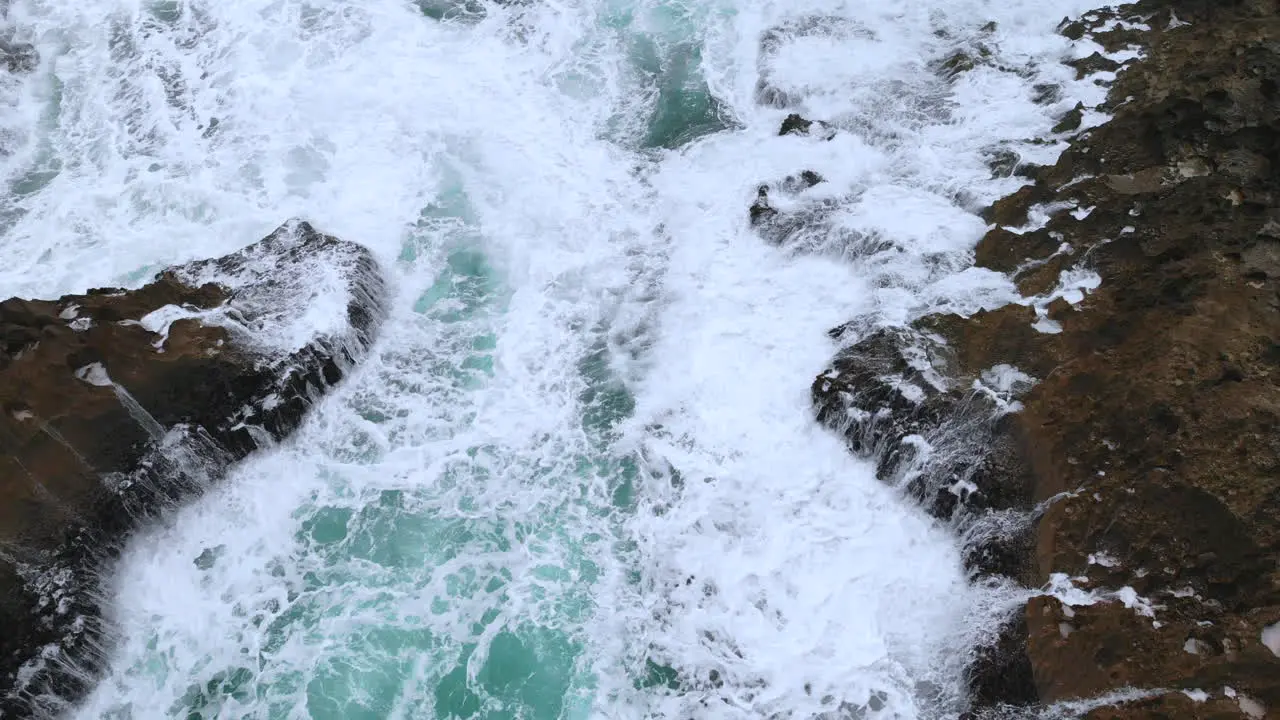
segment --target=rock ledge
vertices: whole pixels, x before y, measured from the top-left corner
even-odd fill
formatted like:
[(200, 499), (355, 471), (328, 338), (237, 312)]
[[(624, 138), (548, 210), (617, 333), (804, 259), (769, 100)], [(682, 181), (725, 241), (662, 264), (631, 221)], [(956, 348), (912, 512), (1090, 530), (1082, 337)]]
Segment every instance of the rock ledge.
[(319, 233), (306, 222), (292, 221), (238, 253), (167, 269), (139, 290), (98, 289), (52, 301), (6, 300), (0, 304), (0, 594), (0, 716), (15, 717), (52, 713), (89, 689), (110, 639), (102, 623), (96, 570), (113, 557), (138, 524), (210, 486), (236, 461), (283, 438), (300, 425), (307, 410), (367, 352), (383, 319), (386, 290), (377, 263), (364, 247)]

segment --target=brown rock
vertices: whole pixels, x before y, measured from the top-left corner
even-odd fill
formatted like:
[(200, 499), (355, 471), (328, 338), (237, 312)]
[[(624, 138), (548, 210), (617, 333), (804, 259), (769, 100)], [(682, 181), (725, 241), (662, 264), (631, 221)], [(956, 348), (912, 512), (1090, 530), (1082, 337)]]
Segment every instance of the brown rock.
[[(52, 301), (10, 299), (0, 303), (0, 544), (5, 550), (0, 563), (0, 715), (29, 716), (46, 690), (74, 700), (93, 678), (67, 671), (68, 661), (92, 673), (105, 640), (98, 603), (97, 570), (141, 522), (213, 483), (230, 463), (294, 430), (317, 395), (340, 379), (372, 341), (382, 314), (383, 281), (372, 257), (363, 248), (316, 232), (309, 224), (293, 222), (236, 254), (166, 270), (138, 290), (101, 289)], [(347, 311), (330, 330), (294, 347), (277, 343), (292, 314), (306, 309), (312, 292), (344, 292)], [(320, 268), (347, 268), (341, 289), (310, 290), (311, 280)]]
[[(1260, 642), (1262, 630), (1280, 619), (1280, 266), (1280, 179), (1275, 173), (1280, 135), (1280, 22), (1274, 3), (1251, 0), (1223, 3), (1146, 0), (1117, 12), (1146, 18), (1152, 31), (1127, 31), (1122, 41), (1146, 44), (1147, 57), (1120, 72), (1110, 94), (1113, 120), (1076, 138), (1054, 167), (1037, 171), (1035, 183), (994, 204), (984, 217), (996, 226), (975, 250), (980, 265), (1012, 274), (1025, 296), (1052, 291), (1064, 269), (1083, 266), (1097, 273), (1102, 283), (1075, 306), (1058, 299), (1046, 309), (1063, 331), (1050, 336), (1030, 330), (1029, 308), (1017, 305), (968, 317), (936, 316), (915, 323), (936, 376), (919, 409), (880, 404), (937, 447), (968, 448), (922, 468), (925, 488), (963, 477), (999, 503), (928, 505), (952, 518), (960, 507), (971, 516), (960, 528), (981, 528), (985, 511), (1044, 505), (1030, 542), (998, 544), (978, 567), (1041, 585), (1061, 575), (1093, 593), (1096, 603), (1068, 608), (1049, 595), (1031, 600), (1008, 652), (1026, 654), (1038, 703), (1081, 701), (1128, 688), (1155, 690), (1153, 697), (1084, 710), (1090, 718), (1243, 718), (1242, 704), (1225, 693), (1228, 686), (1274, 715), (1280, 711), (1280, 659)], [(964, 389), (1002, 363), (1036, 378), (1035, 386), (1015, 393), (1022, 409), (993, 421), (978, 422)], [(841, 382), (845, 397), (864, 397), (875, 369), (856, 353), (844, 353), (825, 378)], [(1025, 685), (1002, 686), (977, 677), (974, 707), (1028, 702)], [(1089, 209), (1089, 213), (1060, 213), (1042, 230), (1019, 235), (1002, 228), (1025, 225), (1029, 208), (1044, 202)], [(815, 386), (815, 396), (828, 419), (845, 407)], [(1078, 64), (1082, 69), (1113, 69), (1096, 56)], [(1058, 237), (1072, 249), (1060, 255), (1045, 239)], [(1178, 691), (1196, 689), (1209, 694), (1202, 704)], [(1083, 22), (1063, 29), (1081, 36), (1095, 28)], [(1191, 25), (1167, 29), (1173, 13)], [(965, 434), (969, 443), (945, 444)], [(965, 529), (969, 540), (987, 537)]]
[(1010, 273), (1031, 261), (1042, 260), (1047, 258), (1057, 251), (1060, 243), (1052, 238), (1047, 231), (1042, 230), (1021, 234), (1015, 233), (1003, 227), (995, 227), (984, 235), (975, 248), (975, 265), (1000, 272)]

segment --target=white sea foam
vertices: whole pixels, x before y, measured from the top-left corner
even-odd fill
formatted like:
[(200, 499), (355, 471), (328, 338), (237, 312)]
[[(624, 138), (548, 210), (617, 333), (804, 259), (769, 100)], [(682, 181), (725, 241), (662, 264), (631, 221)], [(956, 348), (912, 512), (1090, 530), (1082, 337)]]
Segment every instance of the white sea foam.
[[(288, 444), (245, 463), (224, 486), (134, 540), (112, 578), (110, 615), (122, 632), (108, 675), (78, 716), (199, 711), (206, 717), (423, 717), (467, 708), (496, 717), (813, 717), (861, 709), (873, 717), (947, 717), (959, 709), (967, 648), (1008, 603), (967, 584), (953, 538), (883, 484), (812, 418), (807, 385), (836, 351), (824, 331), (857, 315), (897, 324), (934, 310), (970, 312), (1015, 298), (1007, 278), (966, 268), (983, 226), (972, 211), (1017, 187), (1018, 179), (993, 179), (983, 157), (1004, 143), (1030, 160), (1049, 161), (1055, 149), (1021, 142), (1049, 131), (1059, 114), (1097, 90), (1060, 64), (1071, 44), (1051, 32), (1056, 19), (1089, 3), (885, 2), (818, 0), (474, 3), (464, 22), (437, 23), (401, 1), (14, 2), (14, 11), (46, 58), (29, 91), (59, 102), (27, 128), (60, 159), (62, 171), (19, 199), (0, 242), (10, 292), (44, 296), (102, 285), (138, 283), (158, 266), (235, 251), (293, 215), (371, 248), (392, 276), (394, 299), (377, 351)], [(771, 246), (748, 227), (746, 209), (757, 185), (808, 169), (827, 178), (810, 197), (839, 204), (824, 253)], [(636, 147), (654, 113), (671, 101), (677, 60), (702, 73), (728, 127), (674, 153)], [(783, 27), (766, 71), (794, 108), (757, 106), (761, 35)], [(982, 41), (994, 59), (946, 83), (930, 65)], [(790, 109), (837, 125), (836, 139), (776, 136)], [(867, 257), (840, 252), (841, 237), (881, 236), (894, 247)], [(1034, 105), (1032, 85), (1049, 81), (1067, 88), (1058, 105)], [(31, 173), (30, 159), (16, 154), (0, 167), (9, 179)]]

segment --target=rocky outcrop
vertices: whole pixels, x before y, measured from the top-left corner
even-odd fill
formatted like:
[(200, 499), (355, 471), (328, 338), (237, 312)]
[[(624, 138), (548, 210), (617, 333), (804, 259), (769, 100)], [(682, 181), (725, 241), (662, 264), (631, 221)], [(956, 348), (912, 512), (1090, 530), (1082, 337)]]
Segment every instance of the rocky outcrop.
[(345, 375), (370, 346), (382, 318), (385, 287), (374, 259), (363, 247), (319, 233), (307, 223), (294, 221), (236, 254), (168, 269), (138, 290), (100, 289), (51, 301), (11, 299), (0, 303), (0, 600), (0, 710), (5, 717), (26, 717), (58, 698), (76, 698), (91, 682), (109, 638), (101, 622), (96, 569), (114, 554), (138, 524), (209, 486), (235, 461), (284, 437), (299, 425), (310, 406)]
[[(1105, 107), (1113, 119), (1078, 133), (1055, 166), (1028, 170), (1034, 182), (989, 209), (990, 231), (976, 249), (977, 264), (1009, 275), (1025, 297), (1020, 303), (968, 317), (930, 316), (905, 329), (868, 333), (844, 352), (813, 385), (819, 418), (845, 433), (853, 450), (878, 456), (882, 476), (909, 488), (971, 541), (969, 561), (975, 573), (1000, 573), (1038, 590), (971, 678), (976, 714), (1000, 717), (998, 706), (1096, 700), (1078, 706), (1090, 718), (1262, 718), (1280, 712), (1280, 249), (1280, 16), (1274, 3), (1146, 0), (1062, 25), (1070, 37), (1090, 36), (1107, 51), (1140, 44), (1146, 56), (1118, 74)], [(1102, 55), (1079, 66), (1081, 74), (1115, 69)], [(1080, 123), (1070, 117), (1057, 131), (1075, 132)]]
[(39, 61), (39, 55), (32, 44), (15, 42), (0, 38), (0, 62), (12, 74), (28, 73), (34, 71)]

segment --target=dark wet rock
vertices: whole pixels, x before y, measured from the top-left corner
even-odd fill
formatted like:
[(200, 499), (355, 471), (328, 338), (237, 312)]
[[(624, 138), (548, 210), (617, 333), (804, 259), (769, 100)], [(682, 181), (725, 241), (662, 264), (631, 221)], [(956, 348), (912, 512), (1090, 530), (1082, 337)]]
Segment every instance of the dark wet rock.
[(1017, 234), (1004, 227), (998, 226), (988, 232), (979, 242), (975, 249), (975, 262), (979, 266), (1005, 273), (1011, 273), (1031, 262), (1042, 261), (1048, 258), (1059, 249), (1060, 244), (1046, 229)]
[(803, 213), (797, 214), (780, 213), (770, 202), (770, 193), (775, 191), (781, 195), (795, 197), (826, 180), (820, 174), (810, 170), (806, 170), (795, 175), (791, 175), (771, 185), (759, 185), (756, 198), (749, 208), (750, 223), (761, 233), (776, 243), (783, 243), (793, 232), (806, 226), (810, 218)]
[(767, 185), (760, 185), (757, 190), (757, 195), (755, 200), (749, 208), (749, 214), (752, 225), (758, 226), (777, 216), (777, 212), (769, 203), (769, 189)]
[(984, 64), (989, 64), (993, 54), (992, 49), (983, 43), (977, 43), (974, 47), (957, 50), (945, 57), (931, 64), (931, 68), (943, 79), (951, 80), (964, 73), (971, 71)]
[(1147, 44), (1147, 31), (1141, 28), (1161, 22), (1167, 23), (1169, 19), (1168, 9), (1153, 13), (1140, 6), (1149, 3), (1105, 8), (1092, 11), (1078, 20), (1064, 19), (1059, 26), (1059, 33), (1072, 40), (1079, 40), (1088, 35), (1089, 40), (1102, 46), (1107, 53), (1112, 53), (1128, 48), (1141, 48)]
[(23, 74), (33, 72), (39, 64), (39, 55), (34, 46), (28, 43), (15, 42), (0, 40), (0, 62), (11, 74)]
[[(309, 408), (366, 353), (381, 322), (385, 289), (374, 259), (364, 248), (320, 233), (296, 220), (238, 253), (168, 269), (137, 290), (99, 289), (50, 301), (10, 299), (0, 303), (0, 410), (0, 623), (0, 710), (6, 718), (58, 711), (51, 694), (72, 700), (87, 690), (110, 642), (110, 630), (103, 626), (96, 570), (112, 558), (139, 524), (208, 487), (234, 462), (298, 428)], [(334, 304), (332, 324), (319, 331), (292, 323), (316, 303)]]
[(1030, 661), (1026, 649), (1026, 623), (1019, 611), (990, 644), (977, 648), (975, 660), (968, 666), (966, 679), (972, 702), (976, 707), (1025, 706), (1036, 703), (1037, 697)]
[(977, 67), (978, 59), (971, 53), (964, 51), (956, 51), (936, 64), (935, 71), (944, 78), (951, 79), (962, 73), (971, 71)]
[[(949, 83), (955, 82), (959, 77), (980, 67), (986, 67), (1000, 72), (1012, 74), (1028, 80), (1036, 76), (1036, 69), (1028, 65), (1019, 66), (1006, 64), (999, 61), (994, 46), (983, 40), (975, 39), (944, 56), (929, 62), (929, 68), (942, 80)], [(996, 25), (989, 23), (982, 28), (982, 35), (988, 35), (993, 32)]]
[[(852, 342), (814, 386), (819, 418), (843, 432), (855, 451), (887, 454), (914, 434), (936, 449), (957, 437), (967, 440), (967, 467), (946, 460), (962, 453), (931, 453), (881, 465), (882, 477), (905, 487), (946, 488), (960, 476), (967, 492), (950, 505), (923, 492), (927, 508), (951, 518), (965, 536), (969, 566), (1043, 588), (1054, 577), (1094, 594), (1095, 604), (1067, 607), (1049, 594), (1033, 599), (997, 649), (972, 667), (973, 713), (1003, 718), (993, 707), (1090, 699), (1128, 687), (1166, 690), (1151, 697), (1092, 709), (1088, 718), (1246, 717), (1226, 688), (1257, 703), (1263, 718), (1280, 711), (1280, 659), (1261, 642), (1262, 630), (1280, 619), (1280, 353), (1280, 54), (1280, 18), (1273, 2), (1150, 1), (1087, 15), (1063, 33), (1095, 37), (1115, 19), (1143, 21), (1151, 30), (1116, 29), (1103, 47), (1140, 42), (1146, 55), (1118, 72), (1107, 102), (1113, 119), (1076, 137), (1054, 166), (1035, 170), (1035, 182), (995, 204), (983, 214), (994, 227), (977, 247), (977, 264), (1010, 275), (1025, 296), (1050, 293), (1070, 270), (1095, 272), (1101, 282), (1076, 305), (1059, 298), (1042, 309), (1061, 331), (1038, 333), (1031, 308), (1015, 305), (967, 317), (929, 316), (894, 335), (907, 338), (895, 361), (872, 331), (843, 333)], [(1019, 406), (984, 424), (965, 404), (974, 379), (999, 365), (1016, 367), (1036, 384), (1000, 400)], [(909, 403), (892, 390), (927, 369), (939, 375)], [(992, 666), (1031, 668), (1031, 684), (984, 681), (1020, 671), (984, 671)], [(1083, 73), (1118, 68), (1096, 55), (1075, 65)], [(1021, 231), (1036, 206), (1052, 215), (1046, 227)], [(1206, 703), (1191, 702), (1182, 689), (1207, 691)]]
[(783, 191), (794, 195), (826, 181), (820, 174), (810, 170), (804, 170), (796, 176), (789, 176), (783, 180), (780, 184)]
[(1033, 100), (1036, 104), (1049, 105), (1056, 103), (1062, 99), (1062, 86), (1055, 84), (1044, 83), (1033, 86), (1034, 93)]
[(804, 118), (798, 114), (792, 113), (785, 118), (779, 130), (779, 135), (798, 134), (807, 134), (814, 123)]
[(1068, 18), (1064, 18), (1058, 29), (1059, 33), (1071, 40), (1081, 40), (1089, 29), (1083, 21), (1073, 21)]
[[(414, 3), (425, 16), (437, 21), (473, 23), (483, 20), (487, 14), (487, 9), (484, 0), (414, 0)], [(498, 7), (517, 8), (529, 5), (532, 0), (488, 0)]]
[(1089, 56), (1081, 59), (1069, 61), (1067, 64), (1075, 68), (1077, 72), (1077, 78), (1081, 79), (1089, 75), (1101, 72), (1113, 72), (1122, 67), (1119, 63), (1095, 51), (1095, 53)]
[(988, 167), (992, 170), (992, 178), (998, 178), (1015, 176), (1030, 179), (1035, 178), (1042, 168), (1037, 165), (1025, 162), (1021, 154), (1009, 148), (993, 148), (985, 152)]
[(1057, 133), (1066, 133), (1074, 131), (1080, 128), (1083, 118), (1084, 107), (1082, 103), (1078, 103), (1073, 109), (1064, 114), (1056, 125), (1052, 128), (1052, 132)]
[(809, 120), (793, 112), (785, 118), (780, 127), (778, 136), (792, 135), (816, 137), (829, 141), (835, 137), (837, 131), (827, 122)]
[[(1083, 717), (1088, 720), (1254, 720), (1242, 710), (1238, 694), (1236, 699), (1220, 693), (1204, 700), (1193, 699), (1183, 691), (1170, 691), (1156, 696), (1107, 706), (1095, 709)], [(1189, 688), (1192, 692), (1198, 688)]]
[(1021, 156), (1012, 150), (1001, 149), (989, 152), (987, 158), (987, 163), (992, 172), (992, 177), (1012, 177), (1021, 164)]
[(1033, 206), (1048, 201), (1050, 194), (1044, 188), (1037, 184), (1032, 184), (1024, 187), (1014, 193), (999, 200), (981, 212), (983, 219), (998, 226), (1019, 227), (1026, 224), (1028, 220), (1028, 214)]
[(909, 328), (886, 328), (878, 330), (841, 352), (829, 370), (815, 380), (812, 389), (819, 421), (837, 430), (845, 437), (852, 453), (877, 458), (882, 467), (882, 478), (902, 454), (909, 451), (902, 443), (909, 438), (919, 437), (935, 426), (954, 409), (957, 398), (947, 392), (938, 372), (939, 366), (945, 367), (944, 349), (928, 337)]

